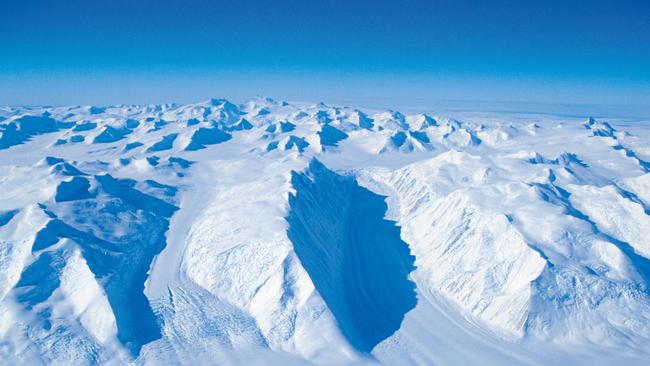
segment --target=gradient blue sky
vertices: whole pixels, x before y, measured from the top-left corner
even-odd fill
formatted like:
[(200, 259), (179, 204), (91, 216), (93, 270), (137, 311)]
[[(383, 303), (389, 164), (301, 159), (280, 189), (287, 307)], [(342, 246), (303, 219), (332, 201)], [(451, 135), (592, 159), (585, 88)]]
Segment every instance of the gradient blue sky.
[(238, 100), (257, 95), (292, 100), (311, 100), (353, 103), (357, 100), (424, 100), (444, 99), (650, 105), (650, 0), (632, 1), (426, 1), (412, 0), (390, 1), (304, 1), (110, 0), (0, 0), (0, 104), (106, 104), (113, 103), (190, 102), (217, 96)]

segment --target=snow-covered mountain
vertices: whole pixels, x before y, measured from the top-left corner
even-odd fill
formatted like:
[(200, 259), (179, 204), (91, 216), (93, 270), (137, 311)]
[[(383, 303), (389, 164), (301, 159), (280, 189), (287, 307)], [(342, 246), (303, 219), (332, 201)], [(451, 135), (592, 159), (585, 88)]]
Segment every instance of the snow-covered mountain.
[(650, 123), (532, 114), (468, 114), (452, 118), (259, 99), (239, 105), (217, 99), (197, 104), (93, 107), (0, 107), (0, 364), (331, 364), (585, 364), (649, 364), (650, 346)]

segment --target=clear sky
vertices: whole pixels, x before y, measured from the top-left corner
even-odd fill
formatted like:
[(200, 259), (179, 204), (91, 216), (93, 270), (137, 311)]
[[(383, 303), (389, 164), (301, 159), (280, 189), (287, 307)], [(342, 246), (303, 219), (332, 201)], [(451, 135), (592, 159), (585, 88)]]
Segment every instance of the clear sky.
[(650, 0), (587, 1), (419, 0), (382, 1), (296, 0), (239, 1), (197, 0), (0, 0), (0, 104), (97, 104), (201, 101), (213, 96), (239, 100), (261, 94), (279, 99), (340, 102), (377, 99), (426, 101), (437, 99), (650, 105)]

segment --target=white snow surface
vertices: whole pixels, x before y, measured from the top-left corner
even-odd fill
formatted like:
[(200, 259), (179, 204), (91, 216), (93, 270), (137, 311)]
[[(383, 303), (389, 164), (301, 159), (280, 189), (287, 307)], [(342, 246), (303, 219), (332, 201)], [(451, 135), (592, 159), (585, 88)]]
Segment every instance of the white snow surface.
[(0, 107), (0, 364), (90, 365), (305, 364), (469, 365), (613, 364), (648, 365), (650, 351), (650, 120), (527, 113), (454, 113), (436, 116), (255, 98), (240, 105), (221, 99), (186, 105), (31, 107)]

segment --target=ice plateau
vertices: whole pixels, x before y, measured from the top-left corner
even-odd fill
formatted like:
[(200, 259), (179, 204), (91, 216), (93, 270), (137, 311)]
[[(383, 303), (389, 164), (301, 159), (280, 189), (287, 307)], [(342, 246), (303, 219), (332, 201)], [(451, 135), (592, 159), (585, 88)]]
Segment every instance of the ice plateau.
[(453, 113), (437, 116), (256, 98), (239, 105), (222, 99), (183, 105), (32, 107), (0, 107), (0, 365), (89, 365), (304, 364), (471, 365), (606, 364), (649, 365), (650, 351), (650, 120), (527, 113)]

